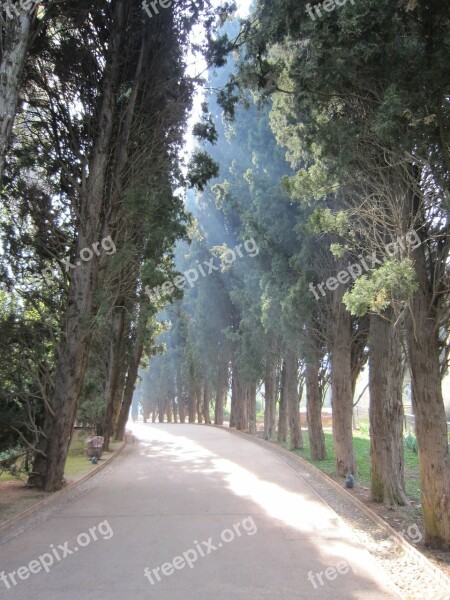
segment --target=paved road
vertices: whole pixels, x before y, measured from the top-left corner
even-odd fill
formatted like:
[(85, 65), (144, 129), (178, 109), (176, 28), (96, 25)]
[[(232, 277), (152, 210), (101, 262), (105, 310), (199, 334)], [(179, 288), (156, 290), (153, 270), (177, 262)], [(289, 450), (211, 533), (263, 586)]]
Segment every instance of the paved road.
[(375, 600), (398, 598), (387, 578), (336, 515), (289, 467), (270, 451), (225, 431), (206, 426), (170, 424), (134, 425), (134, 432), (140, 441), (137, 449), (110, 474), (81, 497), (64, 505), (46, 521), (0, 548), (0, 597), (21, 600), (194, 600), (356, 599)]

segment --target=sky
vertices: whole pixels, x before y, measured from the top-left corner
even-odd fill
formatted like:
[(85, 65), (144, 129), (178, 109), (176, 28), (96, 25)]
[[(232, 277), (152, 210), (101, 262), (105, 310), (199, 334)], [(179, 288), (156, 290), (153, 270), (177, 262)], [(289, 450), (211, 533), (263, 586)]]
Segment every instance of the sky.
[[(188, 132), (185, 139), (185, 152), (189, 157), (196, 146), (196, 142), (191, 133), (194, 124), (200, 120), (201, 112), (201, 104), (204, 98), (204, 94), (203, 90), (199, 90), (195, 95), (192, 112), (188, 122)], [(202, 58), (197, 57), (190, 55), (188, 59), (188, 64), (187, 71), (188, 75), (194, 77), (200, 74), (206, 75), (205, 70), (207, 67), (206, 61)], [(237, 7), (236, 15), (240, 18), (244, 18), (248, 15), (252, 0), (235, 0)], [(196, 41), (203, 33), (202, 27), (200, 26), (193, 31), (192, 36)], [(222, 0), (212, 1), (213, 6), (219, 6), (223, 4)]]

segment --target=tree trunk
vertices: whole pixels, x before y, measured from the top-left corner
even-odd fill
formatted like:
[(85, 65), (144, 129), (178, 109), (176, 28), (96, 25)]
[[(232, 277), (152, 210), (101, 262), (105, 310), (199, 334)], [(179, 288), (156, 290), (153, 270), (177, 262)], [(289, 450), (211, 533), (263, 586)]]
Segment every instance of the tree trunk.
[(287, 387), (287, 381), (286, 362), (287, 361), (283, 360), (281, 374), (280, 395), (279, 404), (279, 408), (278, 429), (277, 436), (278, 442), (287, 442), (288, 426), (288, 410)]
[(266, 439), (271, 439), (275, 431), (276, 409), (276, 367), (269, 357), (265, 369), (265, 376), (264, 380), (265, 398), (264, 423), (264, 434)]
[[(60, 489), (63, 485), (64, 469), (79, 397), (81, 392), (92, 334), (94, 297), (98, 282), (99, 260), (94, 256), (89, 262), (83, 262), (70, 272), (69, 298), (61, 334), (53, 388), (44, 428), (38, 444), (38, 450), (29, 483), (41, 487), (48, 492)], [(98, 242), (100, 218), (103, 206), (105, 184), (107, 179), (116, 100), (115, 93), (118, 83), (120, 60), (120, 42), (123, 31), (121, 24), (124, 2), (119, 1), (116, 6), (116, 17), (110, 39), (110, 59), (104, 82), (102, 103), (98, 120), (102, 125), (94, 146), (89, 164), (89, 176), (80, 193), (80, 206), (78, 210), (81, 221), (78, 233), (76, 255), (80, 256), (81, 251)]]
[(446, 418), (441, 386), (440, 367), (439, 324), (426, 272), (426, 260), (422, 246), (415, 254), (415, 266), (420, 288), (410, 304), (410, 311), (407, 326), (407, 341), (413, 392), (412, 397), (417, 437), (421, 487), (421, 498), (425, 527), (425, 542), (429, 545), (450, 549), (450, 461)]
[(119, 366), (121, 355), (122, 344), (125, 320), (125, 314), (124, 299), (122, 298), (117, 303), (112, 313), (111, 335), (109, 345), (109, 353), (107, 370), (105, 396), (106, 400), (106, 405), (104, 429), (104, 450), (108, 452), (109, 448), (110, 439), (114, 432), (114, 424), (115, 404), (117, 397), (116, 392), (120, 370)]
[(248, 389), (249, 405), (249, 433), (255, 436), (256, 432), (256, 384), (251, 384)]
[(200, 425), (203, 421), (203, 417), (202, 396), (202, 385), (197, 383), (195, 385), (195, 399), (197, 416), (197, 420)]
[[(72, 272), (72, 283), (69, 289), (69, 299), (59, 349), (53, 389), (43, 430), (38, 445), (39, 452), (36, 457), (33, 469), (28, 484), (39, 487), (48, 492), (56, 491), (63, 486), (64, 467), (68, 451), (79, 398), (85, 373), (92, 333), (92, 324), (89, 319), (93, 305), (93, 284), (95, 258), (88, 263), (84, 263)], [(84, 237), (80, 237), (78, 245), (79, 250), (88, 245)]]
[(369, 363), (369, 378), (370, 400), (369, 412), (370, 422), (371, 491), (372, 501), (382, 502), (388, 506), (403, 505), (409, 504), (404, 487), (403, 426), (403, 415), (402, 394), (403, 374), (400, 337), (389, 319), (394, 316), (390, 309), (384, 316), (371, 315), (369, 344), (370, 348)]
[(291, 350), (287, 350), (285, 363), (286, 369), (286, 388), (288, 409), (290, 449), (295, 450), (303, 448), (303, 441), (301, 427), (299, 406), (300, 400), (298, 386), (298, 362), (296, 353)]
[(241, 424), (237, 426), (237, 429), (245, 430), (249, 430), (249, 404), (250, 400), (249, 395), (249, 384), (242, 384), (240, 396), (240, 416)]
[(214, 417), (214, 423), (217, 425), (223, 425), (224, 417), (224, 407), (226, 402), (227, 392), (227, 388), (221, 385), (216, 392), (215, 408)]
[(165, 411), (168, 423), (172, 423), (173, 419), (173, 400), (171, 399), (167, 399), (165, 403)]
[(320, 355), (316, 344), (314, 340), (310, 340), (310, 347), (306, 362), (306, 380), (307, 402), (307, 412), (308, 430), (311, 458), (312, 460), (317, 461), (326, 460), (326, 448), (321, 416), (322, 406), (322, 401), (319, 382), (320, 364)]
[(165, 418), (166, 402), (166, 401), (161, 398), (158, 398), (158, 419), (159, 423), (164, 423)]
[(236, 427), (236, 417), (237, 395), (237, 391), (235, 371), (234, 367), (232, 367), (232, 371), (231, 394), (231, 401), (230, 416), (229, 427)]
[(179, 419), (180, 423), (184, 424), (186, 419), (186, 408), (182, 377), (182, 372), (178, 368), (176, 378), (176, 390), (177, 400), (179, 415)]
[(248, 388), (245, 384), (240, 384), (237, 391), (236, 414), (236, 430), (248, 430)]
[(175, 396), (175, 390), (172, 402), (173, 414), (173, 421), (174, 423), (178, 423), (178, 412), (179, 408), (177, 400)]
[(215, 404), (214, 419), (214, 423), (218, 425), (223, 425), (224, 412), (224, 408), (226, 403), (227, 396), (228, 382), (228, 364), (224, 362), (219, 365), (219, 367)]
[(2, 27), (4, 35), (2, 37), (2, 52), (0, 66), (0, 186), (3, 176), (3, 171), (5, 164), (5, 157), (8, 147), (18, 106), (19, 96), (22, 81), (22, 77), (36, 21), (36, 9), (31, 11), (20, 8), (17, 2), (17, 7), (20, 12), (19, 16), (14, 14), (14, 18), (10, 19), (3, 13), (2, 18)]
[(179, 415), (179, 422), (184, 425), (186, 418), (186, 414), (185, 410), (184, 397), (182, 396), (177, 398), (178, 407)]
[(143, 344), (141, 343), (136, 345), (133, 354), (132, 361), (127, 375), (123, 398), (121, 409), (120, 411), (115, 439), (120, 440), (124, 440), (126, 426), (128, 419), (137, 378), (140, 360), (143, 352)]
[(119, 440), (123, 440), (125, 435), (125, 430), (132, 402), (135, 387), (144, 346), (142, 339), (145, 328), (145, 312), (141, 305), (137, 325), (134, 345), (130, 360), (124, 391), (115, 438)]
[(331, 377), (333, 436), (335, 454), (336, 474), (344, 477), (348, 474), (356, 475), (356, 462), (353, 448), (352, 425), (353, 401), (351, 359), (351, 320), (350, 315), (342, 303), (342, 288), (333, 293), (331, 316)]
[(119, 378), (118, 385), (117, 383), (114, 404), (113, 425), (113, 429), (114, 435), (117, 430), (122, 406), (122, 401), (126, 382), (125, 377), (125, 373), (121, 372)]
[(205, 378), (204, 382), (203, 393), (203, 415), (205, 424), (211, 424), (210, 412), (211, 398), (211, 389), (209, 381)]
[(196, 419), (196, 398), (195, 393), (192, 388), (189, 393), (188, 403), (189, 419), (189, 423), (195, 423)]
[(233, 385), (235, 393), (235, 414), (236, 430), (248, 430), (248, 385), (243, 382), (237, 366), (233, 366)]
[[(126, 373), (121, 372), (120, 376), (119, 381), (116, 388), (116, 396), (114, 404), (116, 411), (114, 415), (114, 435), (115, 439), (120, 439), (116, 437), (119, 427), (122, 411), (123, 403), (126, 381)], [(128, 420), (129, 412), (132, 405), (130, 405), (125, 423), (125, 425)], [(136, 409), (138, 415), (138, 409)]]

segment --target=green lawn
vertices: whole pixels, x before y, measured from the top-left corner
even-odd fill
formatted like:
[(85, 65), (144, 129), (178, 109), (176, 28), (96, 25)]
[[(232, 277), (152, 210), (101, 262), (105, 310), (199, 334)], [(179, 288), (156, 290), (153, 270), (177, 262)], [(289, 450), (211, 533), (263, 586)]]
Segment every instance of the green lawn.
[(118, 441), (114, 441), (110, 442), (110, 451), (107, 453), (103, 453), (102, 457), (97, 465), (93, 465), (88, 459), (86, 455), (86, 443), (85, 439), (73, 438), (65, 466), (65, 476), (67, 479), (78, 478), (82, 477), (92, 471), (115, 451), (120, 447), (122, 442)]
[[(358, 472), (357, 482), (363, 486), (370, 487), (370, 441), (369, 436), (365, 433), (354, 431), (353, 436)], [(331, 432), (325, 432), (325, 441), (327, 452), (327, 459), (324, 461), (312, 461), (310, 457), (309, 440), (308, 433), (303, 431), (304, 449), (293, 452), (298, 455), (315, 466), (328, 475), (334, 475), (335, 473), (333, 440)], [(408, 496), (417, 501), (420, 501), (419, 474), (418, 456), (404, 445), (405, 475), (405, 485)], [(289, 448), (288, 444), (281, 444), (287, 449)]]
[[(89, 461), (86, 455), (86, 439), (74, 434), (65, 467), (65, 475), (66, 479), (78, 479), (92, 471), (115, 451), (120, 447), (121, 443), (120, 441), (112, 441), (110, 444), (110, 452), (102, 454), (102, 458), (98, 464), (94, 465)], [(8, 472), (4, 472), (0, 477), (0, 482), (11, 481), (17, 481), (17, 478), (13, 476)], [(21, 480), (26, 481), (26, 476), (23, 475)]]

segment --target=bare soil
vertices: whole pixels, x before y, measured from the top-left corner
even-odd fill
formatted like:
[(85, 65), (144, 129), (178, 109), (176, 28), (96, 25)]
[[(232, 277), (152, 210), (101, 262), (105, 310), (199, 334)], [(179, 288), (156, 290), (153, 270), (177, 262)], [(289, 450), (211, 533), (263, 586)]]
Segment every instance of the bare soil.
[[(4, 481), (0, 482), (0, 525), (17, 514), (25, 510), (49, 496), (49, 494), (32, 487), (27, 487), (25, 479), (23, 480)], [(106, 460), (111, 457), (121, 444), (120, 442), (112, 442), (110, 452), (104, 452), (97, 465), (93, 465), (86, 459), (85, 450), (81, 451), (79, 456), (76, 454), (71, 464), (70, 473), (66, 478), (66, 486), (83, 478), (87, 474), (96, 470)]]
[(9, 519), (19, 512), (23, 511), (41, 500), (47, 496), (47, 494), (34, 488), (27, 488), (21, 480), (15, 481), (0, 482), (0, 524)]

